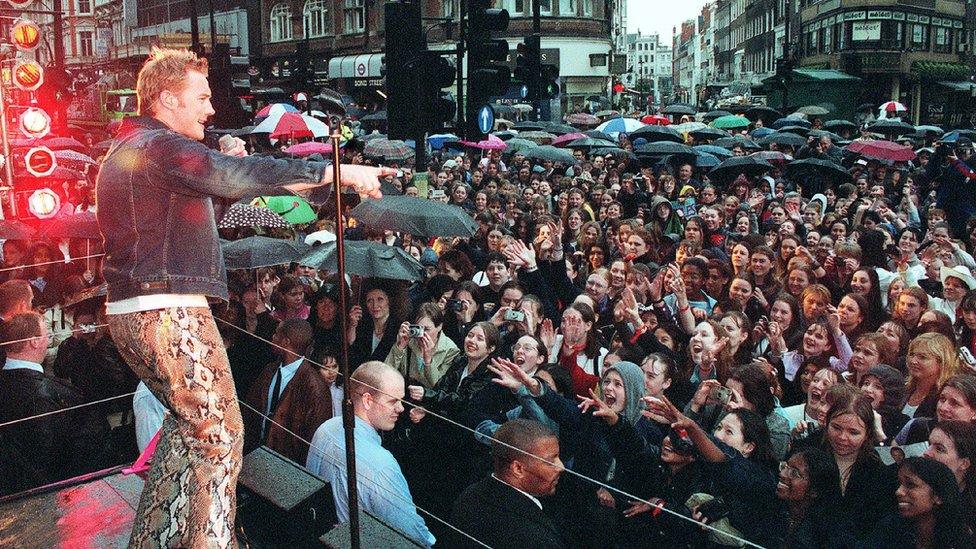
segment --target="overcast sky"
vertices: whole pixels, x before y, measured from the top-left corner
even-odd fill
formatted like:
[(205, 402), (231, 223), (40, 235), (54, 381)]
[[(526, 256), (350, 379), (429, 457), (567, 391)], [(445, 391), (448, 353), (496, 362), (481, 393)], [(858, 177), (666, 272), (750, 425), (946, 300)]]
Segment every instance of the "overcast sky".
[(679, 26), (682, 21), (695, 17), (701, 13), (701, 8), (706, 4), (706, 0), (628, 0), (628, 33), (636, 33), (639, 28), (642, 33), (650, 34), (656, 32), (663, 38), (671, 38), (673, 26)]

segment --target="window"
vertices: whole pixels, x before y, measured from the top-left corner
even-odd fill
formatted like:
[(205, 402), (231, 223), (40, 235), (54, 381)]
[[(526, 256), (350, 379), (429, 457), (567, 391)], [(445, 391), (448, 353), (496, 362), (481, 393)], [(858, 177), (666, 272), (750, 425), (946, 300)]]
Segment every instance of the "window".
[(571, 17), (577, 15), (577, 0), (559, 0), (559, 15), (563, 17)]
[[(553, 5), (552, 7), (553, 0), (539, 0), (540, 8), (541, 15), (546, 15), (551, 16), (553, 13)], [(527, 1), (528, 9), (530, 15), (532, 10), (531, 6), (531, 2)]]
[(582, 11), (584, 17), (593, 17), (593, 0), (582, 0)]
[(93, 56), (93, 31), (78, 31), (79, 41), (79, 55), (83, 57), (89, 57)]
[(953, 38), (951, 29), (943, 27), (936, 27), (934, 30), (934, 38), (935, 36), (933, 51), (940, 53), (951, 53), (953, 50)]
[(910, 31), (910, 47), (917, 50), (921, 50), (925, 51), (929, 49), (929, 29), (927, 25), (921, 24), (912, 24)]
[(364, 0), (344, 0), (344, 32), (349, 33), (354, 33), (361, 32), (365, 29), (364, 22)]
[(92, 14), (91, 0), (78, 0), (78, 5), (77, 3), (78, 8), (77, 10), (79, 14)]
[(306, 38), (312, 38), (324, 36), (327, 34), (329, 26), (329, 15), (326, 0), (306, 0), (303, 9), (303, 36)]
[(272, 7), (269, 18), (270, 26), (270, 42), (276, 42), (292, 39), (291, 10), (289, 4), (279, 3)]
[(448, 18), (454, 18), (456, 13), (457, 13), (456, 0), (444, 0), (442, 4), (442, 16)]

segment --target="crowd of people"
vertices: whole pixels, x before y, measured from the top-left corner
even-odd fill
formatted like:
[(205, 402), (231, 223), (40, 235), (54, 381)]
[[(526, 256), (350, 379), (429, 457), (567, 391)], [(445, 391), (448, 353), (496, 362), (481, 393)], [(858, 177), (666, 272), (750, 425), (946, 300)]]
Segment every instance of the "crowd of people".
[[(408, 535), (423, 545), (470, 545), (472, 541), (404, 504), (404, 499), (495, 547), (743, 546), (743, 539), (762, 547), (972, 547), (976, 514), (976, 357), (976, 161), (968, 139), (923, 150), (915, 162), (886, 162), (850, 154), (825, 135), (799, 148), (776, 147), (785, 156), (835, 161), (850, 178), (790, 177), (780, 163), (766, 174), (711, 180), (707, 169), (681, 159), (641, 162), (626, 134), (619, 135), (620, 150), (594, 154), (587, 148), (574, 149), (574, 163), (531, 160), (523, 151), (443, 150), (434, 155), (426, 184), (418, 184), (409, 161), (386, 183), (404, 194), (449, 202), (471, 214), (479, 229), (471, 238), (421, 238), (350, 223), (345, 236), (401, 247), (426, 268), (421, 282), (352, 278), (350, 286), (332, 274), (296, 264), (229, 272), (230, 301), (214, 307), (245, 421), (245, 451), (263, 444), (334, 481), (325, 458), (336, 451), (342, 384), (336, 361), (345, 338), (351, 366), (370, 365), (361, 376), (386, 389), (357, 393), (357, 410), (373, 430), (362, 439), (379, 482), (373, 498)], [(6, 241), (3, 245), (0, 327), (7, 362), (0, 376), (0, 422), (134, 392), (137, 382), (104, 328), (103, 300), (71, 298), (101, 282), (97, 259), (61, 261), (83, 255), (80, 243)], [(128, 458), (147, 445), (165, 410), (137, 391), (134, 408), (122, 399), (0, 428), (0, 494), (17, 492)], [(528, 497), (523, 514), (494, 505), (501, 497), (488, 476)], [(294, 231), (336, 230), (334, 212), (324, 206), (319, 220)], [(363, 157), (359, 138), (349, 140), (343, 158), (354, 163), (392, 163)], [(222, 231), (227, 240), (255, 234), (250, 228)], [(541, 463), (509, 449), (544, 452)], [(340, 310), (340, 293), (347, 291), (349, 310)], [(471, 508), (484, 508), (499, 520), (477, 515)], [(402, 472), (405, 485), (390, 476), (391, 468)]]

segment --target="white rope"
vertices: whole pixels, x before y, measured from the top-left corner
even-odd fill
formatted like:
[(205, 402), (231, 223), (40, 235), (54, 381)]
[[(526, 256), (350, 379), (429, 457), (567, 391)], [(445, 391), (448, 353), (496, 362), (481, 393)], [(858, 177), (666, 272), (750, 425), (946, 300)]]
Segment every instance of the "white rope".
[[(562, 468), (565, 472), (634, 501), (649, 505), (664, 512), (725, 537), (734, 539), (739, 542), (758, 549), (764, 549), (763, 547), (743, 538), (721, 530), (709, 524), (702, 523), (668, 508), (663, 505), (659, 505), (567, 468)], [(483, 440), (486, 439), (537, 460), (552, 467), (560, 467), (560, 466), (532, 453), (499, 440), (489, 435), (479, 433), (469, 427), (437, 413), (425, 408), (425, 413), (470, 432)], [(356, 382), (376, 392), (397, 400), (408, 407), (423, 408), (420, 405), (392, 395), (357, 379)], [(247, 334), (276, 348), (290, 352), (291, 350), (247, 331), (240, 327), (219, 318), (213, 318)], [(324, 368), (324, 365), (306, 357), (301, 358), (320, 368)]]
[[(107, 324), (100, 324), (96, 325), (90, 324), (82, 324), (71, 330), (53, 331), (49, 334), (53, 337), (57, 336), (59, 337), (67, 334), (84, 333), (92, 333), (100, 328), (107, 327)], [(6, 346), (29, 341), (39, 338), (40, 336), (33, 336), (16, 340), (12, 340), (0, 343), (0, 347)]]
[(12, 267), (0, 268), (0, 272), (3, 272), (30, 268), (40, 266), (58, 264), (63, 264), (67, 265), (74, 261), (78, 260), (95, 258), (104, 256), (104, 253), (95, 254), (68, 258), (64, 260), (59, 260), (36, 263), (32, 264), (20, 265)]
[(95, 401), (85, 403), (69, 407), (43, 413), (32, 416), (17, 419), (2, 423), (0, 423), (0, 428), (19, 423), (45, 417), (100, 404), (123, 398), (134, 396), (136, 392), (134, 391), (130, 393), (118, 395)]

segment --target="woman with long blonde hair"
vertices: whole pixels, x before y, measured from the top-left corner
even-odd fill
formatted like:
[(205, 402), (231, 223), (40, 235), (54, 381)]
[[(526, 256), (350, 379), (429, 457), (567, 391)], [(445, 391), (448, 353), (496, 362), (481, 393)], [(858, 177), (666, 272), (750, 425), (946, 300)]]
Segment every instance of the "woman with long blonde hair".
[(924, 333), (913, 339), (909, 345), (906, 365), (909, 375), (907, 380), (908, 396), (902, 412), (911, 417), (934, 417), (938, 400), (938, 388), (948, 379), (960, 371), (957, 349), (946, 336), (936, 333)]

